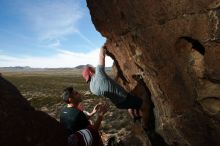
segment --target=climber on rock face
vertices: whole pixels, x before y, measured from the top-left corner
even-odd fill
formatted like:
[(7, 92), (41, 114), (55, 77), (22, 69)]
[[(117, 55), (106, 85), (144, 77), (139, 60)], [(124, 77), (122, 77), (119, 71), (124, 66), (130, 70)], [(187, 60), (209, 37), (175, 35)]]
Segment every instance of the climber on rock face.
[[(109, 107), (108, 106), (107, 104), (98, 104), (96, 105), (91, 113), (84, 113), (83, 109), (82, 109), (80, 104), (82, 100), (83, 96), (78, 92), (73, 89), (72, 87), (69, 87), (65, 89), (63, 95), (62, 93), (62, 98), (67, 105), (61, 110), (60, 117), (60, 122), (62, 126), (66, 129), (68, 137), (68, 143), (71, 145), (84, 145), (81, 143), (88, 143), (86, 142), (93, 144), (90, 146), (100, 146), (102, 145), (101, 138), (100, 138), (98, 130), (100, 126), (102, 120)], [(96, 122), (92, 125), (90, 124), (89, 119), (89, 118), (95, 114), (96, 112), (97, 114), (97, 118)], [(85, 139), (84, 138), (85, 135), (87, 135)], [(91, 141), (93, 138), (93, 142)], [(75, 138), (77, 137), (78, 139)], [(88, 140), (86, 141), (83, 140)]]
[(99, 63), (95, 70), (93, 67), (87, 66), (83, 69), (82, 74), (86, 81), (86, 82), (90, 84), (90, 89), (92, 93), (98, 96), (103, 96), (109, 98), (116, 107), (120, 109), (129, 109), (128, 111), (134, 120), (134, 121), (139, 118), (140, 118), (139, 111), (142, 105), (142, 99), (131, 94), (127, 92), (119, 85), (105, 73), (105, 64), (106, 48), (104, 45), (100, 50), (99, 59)]

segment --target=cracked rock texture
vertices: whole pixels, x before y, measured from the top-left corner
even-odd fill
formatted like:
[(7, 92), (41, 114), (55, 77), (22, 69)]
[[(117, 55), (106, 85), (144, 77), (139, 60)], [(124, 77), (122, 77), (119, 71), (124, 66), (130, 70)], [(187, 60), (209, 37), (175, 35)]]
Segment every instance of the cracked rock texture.
[[(153, 112), (155, 119), (155, 130), (164, 140), (168, 145), (191, 146), (215, 146), (220, 145), (220, 48), (220, 0), (214, 0), (137, 0), (87, 0), (93, 22), (96, 28), (107, 40), (106, 45), (108, 50), (108, 54), (114, 59), (118, 82), (122, 85), (129, 91), (131, 91), (140, 84), (139, 80), (135, 79), (135, 76), (144, 81), (145, 86), (151, 91), (151, 100), (154, 105)], [(136, 92), (137, 95), (141, 96), (142, 92)]]
[(5, 78), (0, 77), (0, 116), (1, 114), (0, 121), (0, 145), (3, 146), (59, 146), (63, 146), (67, 145), (66, 140), (65, 132), (58, 122), (54, 119), (45, 113), (40, 111), (36, 111), (33, 107), (31, 107), (27, 101), (13, 85), (4, 79)]

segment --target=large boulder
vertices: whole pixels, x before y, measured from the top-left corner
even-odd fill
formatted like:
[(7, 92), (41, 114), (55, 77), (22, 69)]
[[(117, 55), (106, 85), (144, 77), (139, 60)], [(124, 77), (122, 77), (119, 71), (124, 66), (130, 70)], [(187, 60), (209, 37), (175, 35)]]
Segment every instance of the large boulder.
[(215, 146), (220, 145), (220, 73), (220, 0), (162, 0), (158, 1), (146, 0), (86, 0), (89, 7), (93, 22), (96, 28), (107, 40), (106, 44), (108, 51), (108, 55), (114, 59), (117, 72), (117, 78), (120, 84), (131, 92), (140, 82), (135, 78), (137, 77), (143, 81), (146, 87), (151, 93), (151, 101), (153, 104), (153, 115), (155, 119), (151, 124), (155, 125), (154, 129), (163, 139), (168, 145), (191, 146), (206, 146), (210, 145)]
[(36, 111), (27, 101), (13, 85), (2, 77), (0, 77), (0, 145), (3, 146), (59, 146), (63, 146), (67, 145), (66, 142), (66, 134), (64, 130), (61, 126), (56, 120), (44, 113), (40, 111)]

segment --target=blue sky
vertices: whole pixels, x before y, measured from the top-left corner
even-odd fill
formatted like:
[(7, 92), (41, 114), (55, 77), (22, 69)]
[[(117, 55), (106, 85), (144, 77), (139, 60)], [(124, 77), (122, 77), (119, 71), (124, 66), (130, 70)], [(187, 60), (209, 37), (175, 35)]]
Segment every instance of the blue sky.
[[(44, 68), (45, 67), (72, 67), (83, 64), (91, 64), (96, 66), (98, 59), (99, 48), (104, 44), (105, 40), (100, 33), (96, 31), (91, 19), (88, 9), (86, 5), (86, 0), (0, 0), (0, 67), (13, 66), (27, 66)], [(112, 60), (108, 57), (106, 61), (106, 66), (112, 66)]]

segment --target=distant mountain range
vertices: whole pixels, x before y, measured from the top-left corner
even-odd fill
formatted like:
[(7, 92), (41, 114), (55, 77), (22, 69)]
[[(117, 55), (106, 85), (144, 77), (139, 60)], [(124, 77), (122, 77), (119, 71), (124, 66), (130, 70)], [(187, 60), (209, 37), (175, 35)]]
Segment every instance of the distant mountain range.
[(27, 66), (16, 66), (12, 67), (0, 67), (2, 69), (31, 69), (31, 67)]
[[(63, 69), (61, 70), (65, 69), (69, 70), (70, 69), (82, 69), (87, 65), (79, 65), (75, 67), (70, 68), (72, 67), (57, 68), (34, 68), (27, 66), (22, 66), (6, 67), (0, 67), (0, 71), (37, 71), (52, 70), (58, 70)], [(104, 69), (109, 70), (113, 69), (111, 68), (113, 67), (107, 67)], [(87, 64), (88, 65), (92, 67), (94, 66)]]
[(86, 65), (79, 65), (74, 68), (78, 69), (82, 69), (86, 66), (89, 66), (94, 67), (92, 65), (88, 64)]
[[(89, 64), (86, 65), (81, 65), (74, 67), (77, 69), (82, 69), (86, 66), (88, 66), (95, 67)], [(111, 67), (105, 67), (106, 70), (111, 70), (113, 68)]]

